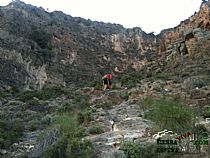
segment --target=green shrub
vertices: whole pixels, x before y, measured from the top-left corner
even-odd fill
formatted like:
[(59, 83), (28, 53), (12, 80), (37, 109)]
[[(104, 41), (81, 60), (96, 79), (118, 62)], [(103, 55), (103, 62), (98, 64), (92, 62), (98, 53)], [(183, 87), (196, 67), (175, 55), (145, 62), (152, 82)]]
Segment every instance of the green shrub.
[(207, 106), (203, 108), (202, 116), (205, 118), (210, 118), (210, 106)]
[(33, 99), (35, 97), (42, 100), (47, 100), (52, 98), (57, 97), (63, 94), (67, 94), (67, 92), (64, 88), (56, 86), (51, 86), (53, 87), (47, 87), (43, 89), (40, 91), (35, 90), (33, 91), (25, 91), (18, 94), (17, 93), (17, 98), (18, 96), (19, 100), (24, 101), (24, 102), (29, 101)]
[(168, 73), (162, 73), (164, 72), (160, 73), (153, 74), (153, 78), (157, 80), (160, 80), (158, 79), (163, 80), (169, 80), (170, 78), (170, 74)]
[(46, 49), (41, 49), (37, 51), (39, 57), (43, 59), (43, 62), (46, 62), (51, 60), (52, 54), (52, 50), (48, 49), (44, 48)]
[(43, 100), (48, 100), (48, 99), (57, 97), (63, 94), (68, 94), (68, 91), (63, 88), (64, 87), (58, 86), (51, 86), (53, 87), (48, 87), (44, 88), (41, 92), (40, 90), (39, 98)]
[(33, 27), (32, 30), (30, 38), (36, 42), (42, 49), (50, 49), (50, 50), (52, 49), (51, 40), (52, 39), (52, 35), (43, 30), (41, 30), (37, 28)]
[(71, 103), (76, 105), (77, 106), (77, 110), (80, 109), (80, 110), (83, 109), (87, 108), (91, 105), (90, 104), (88, 101), (87, 97), (79, 93), (75, 93), (71, 96), (72, 100)]
[(70, 158), (91, 158), (95, 153), (94, 147), (93, 146), (91, 142), (87, 140), (82, 141), (77, 139), (72, 140), (74, 141), (69, 141), (69, 143), (67, 149), (67, 157)]
[(123, 86), (127, 86), (129, 88), (135, 87), (138, 82), (143, 78), (141, 74), (137, 72), (131, 72), (133, 73), (128, 73), (122, 76), (121, 79), (121, 83)]
[(91, 126), (89, 130), (90, 134), (99, 134), (104, 132), (103, 126), (99, 125), (101, 124), (96, 124), (92, 126)]
[(120, 97), (126, 101), (129, 99), (129, 94), (126, 90), (125, 92), (121, 92), (120, 95)]
[(61, 130), (64, 135), (68, 134), (70, 137), (74, 137), (74, 133), (76, 129), (76, 127), (77, 125), (74, 117), (64, 113), (65, 114), (56, 115), (53, 119), (52, 125), (54, 126), (58, 126), (60, 130)]
[(150, 109), (152, 109), (154, 106), (155, 100), (154, 99), (150, 97), (145, 97), (147, 98), (143, 98), (143, 100), (139, 102), (140, 106), (143, 110)]
[(52, 123), (53, 116), (49, 114), (46, 115), (41, 119), (41, 123), (44, 125), (50, 125), (51, 121)]
[(26, 91), (22, 92), (18, 94), (17, 95), (18, 99), (24, 102), (31, 100), (35, 97), (36, 97), (40, 94), (39, 93), (38, 91)]
[(196, 88), (196, 87), (201, 88), (207, 85), (206, 81), (201, 78), (197, 78), (199, 77), (195, 78), (190, 78), (185, 81), (185, 85), (188, 90), (190, 90)]
[(160, 130), (165, 129), (169, 129), (178, 133), (186, 131), (190, 131), (194, 123), (195, 116), (192, 109), (183, 105), (180, 103), (173, 100), (165, 99), (161, 98), (163, 99), (154, 99), (153, 101), (149, 99), (150, 100), (146, 101), (150, 103), (148, 105), (147, 103), (148, 109), (145, 110), (144, 115), (145, 118), (150, 119), (157, 125), (159, 131)]
[(73, 102), (68, 102), (64, 103), (60, 108), (59, 106), (58, 112), (60, 113), (73, 112), (77, 109), (77, 105), (72, 103)]
[(129, 75), (124, 75), (121, 79), (121, 83), (123, 86), (127, 86), (129, 88), (135, 87), (137, 83), (137, 79), (136, 79)]
[(67, 138), (63, 137), (59, 139), (56, 143), (51, 146), (46, 150), (44, 152), (44, 158), (67, 158), (67, 147), (68, 143)]
[(74, 115), (66, 113), (67, 114), (63, 113), (65, 114), (61, 114), (54, 117), (53, 120), (52, 125), (57, 126), (58, 126), (63, 134), (64, 135), (68, 138), (81, 137), (85, 135), (83, 128), (79, 127), (78, 124), (76, 117)]
[(82, 98), (82, 99), (78, 101), (74, 100), (73, 99), (74, 104), (78, 105), (77, 106), (77, 109), (83, 110), (81, 109), (89, 108), (90, 107), (90, 103), (84, 98)]
[(73, 94), (69, 94), (69, 98), (72, 98), (69, 101), (64, 103), (58, 110), (58, 112), (63, 113), (67, 112), (70, 113), (77, 113), (75, 112), (80, 111), (86, 109), (90, 107), (90, 103), (88, 101), (87, 97), (81, 94), (75, 93), (71, 93)]
[(58, 115), (53, 118), (52, 127), (61, 129), (60, 130), (62, 135), (60, 139), (46, 150), (44, 153), (44, 157), (47, 158), (55, 158), (59, 157), (66, 158), (79, 158), (77, 157), (83, 158), (87, 158), (91, 156), (91, 155), (95, 153), (95, 150), (91, 142), (87, 141), (82, 141), (81, 138), (85, 136), (85, 130), (79, 126), (74, 116), (66, 113), (67, 114), (62, 114)]
[(93, 87), (98, 90), (101, 89), (102, 85), (102, 82), (97, 81), (93, 80), (95, 81), (90, 81), (85, 84), (84, 87)]
[(97, 82), (94, 86), (94, 87), (96, 90), (100, 90), (102, 87), (102, 83)]
[(79, 124), (86, 123), (90, 122), (92, 119), (92, 110), (91, 109), (87, 109), (83, 111), (79, 111), (77, 114), (77, 120)]
[[(59, 141), (52, 145), (46, 150), (44, 155), (46, 158), (50, 157), (54, 158), (58, 157), (75, 158), (81, 157), (82, 158), (87, 158), (91, 156), (91, 155), (95, 153), (95, 150), (91, 142), (82, 140), (83, 137), (86, 136), (86, 132), (84, 128), (80, 125), (86, 121), (88, 121), (89, 122), (92, 118), (92, 111), (93, 110), (89, 109), (90, 104), (87, 102), (87, 98), (77, 91), (78, 92), (73, 92), (68, 94), (68, 97), (71, 98), (68, 102), (64, 103), (56, 115), (52, 117), (47, 117), (47, 116), (43, 118), (43, 122), (49, 123), (50, 127), (48, 127), (49, 129), (54, 128), (59, 129), (60, 133), (60, 137)], [(42, 140), (43, 140), (45, 136), (42, 136)]]
[(0, 123), (0, 148), (8, 148), (12, 143), (13, 145), (13, 143), (18, 141), (22, 135), (23, 127), (20, 120), (5, 121), (1, 120)]
[(121, 146), (121, 151), (122, 149), (127, 157), (128, 158), (157, 158), (156, 147), (157, 149), (156, 145), (152, 144), (146, 145), (144, 145), (140, 143), (124, 142), (123, 143)]
[(39, 121), (37, 120), (33, 120), (29, 122), (29, 130), (31, 131), (35, 131), (39, 126)]

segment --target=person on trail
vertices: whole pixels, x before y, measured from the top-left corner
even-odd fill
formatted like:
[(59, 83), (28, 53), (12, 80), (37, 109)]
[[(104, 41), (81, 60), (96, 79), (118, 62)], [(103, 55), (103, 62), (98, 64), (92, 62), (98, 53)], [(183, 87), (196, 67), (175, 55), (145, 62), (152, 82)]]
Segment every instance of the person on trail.
[(112, 85), (111, 78), (112, 80), (112, 75), (111, 74), (107, 74), (102, 77), (103, 81), (103, 88), (104, 92), (107, 88), (110, 89), (111, 89)]
[(103, 88), (104, 92), (107, 88), (111, 89), (112, 87), (112, 82), (111, 81), (112, 77), (111, 73), (107, 71), (108, 68), (108, 70), (111, 68), (107, 67), (107, 69), (103, 68), (100, 64), (99, 67), (99, 69), (100, 67), (99, 72), (102, 77), (103, 83)]

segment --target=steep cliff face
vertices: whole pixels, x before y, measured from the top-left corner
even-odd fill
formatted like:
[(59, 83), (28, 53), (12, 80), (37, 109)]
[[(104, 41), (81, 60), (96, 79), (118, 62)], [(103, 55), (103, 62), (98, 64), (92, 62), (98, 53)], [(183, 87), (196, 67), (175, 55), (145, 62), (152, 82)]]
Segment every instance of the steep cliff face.
[[(66, 15), (61, 12), (55, 12), (49, 13), (41, 8), (37, 8), (20, 2), (12, 2), (8, 6), (0, 8), (0, 30), (1, 38), (0, 42), (1, 50), (1, 58), (2, 62), (9, 62), (11, 66), (14, 61), (15, 63), (22, 65), (22, 71), (17, 71), (16, 66), (12, 66), (8, 69), (14, 83), (11, 83), (1, 76), (1, 81), (10, 87), (23, 88), (31, 88), (40, 89), (47, 83), (67, 85), (73, 83), (81, 83), (89, 80), (98, 79), (97, 64), (101, 64), (105, 66), (109, 65), (114, 70), (126, 71), (129, 66), (136, 70), (141, 68), (144, 64), (143, 60), (147, 60), (144, 55), (146, 52), (155, 52), (155, 43), (156, 39), (153, 34), (147, 34), (139, 28), (127, 29), (124, 28), (120, 25), (91, 21), (80, 18), (75, 18)], [(23, 84), (24, 86), (19, 87), (19, 83)], [(21, 83), (19, 79), (17, 76), (21, 76)], [(7, 73), (7, 71), (2, 71), (2, 73)], [(117, 76), (117, 71), (113, 74)], [(21, 73), (24, 70), (25, 74)]]
[[(42, 9), (17, 1), (11, 3), (7, 6), (0, 8), (0, 131), (4, 133), (0, 135), (0, 157), (40, 157), (46, 152), (49, 156), (55, 154), (54, 157), (65, 157), (66, 153), (72, 150), (79, 157), (72, 146), (77, 148), (76, 152), (86, 151), (80, 147), (84, 137), (95, 144), (97, 157), (126, 157), (122, 150), (118, 150), (121, 143), (127, 140), (133, 143), (140, 141), (145, 144), (156, 143), (156, 140), (152, 138), (154, 124), (146, 119), (160, 112), (174, 116), (165, 115), (161, 117), (154, 117), (155, 120), (163, 120), (167, 126), (182, 127), (189, 123), (185, 110), (181, 109), (171, 112), (171, 103), (159, 101), (168, 106), (162, 110), (154, 108), (159, 106), (157, 98), (170, 98), (181, 101), (181, 104), (193, 107), (194, 111), (198, 111), (197, 118), (203, 118), (200, 122), (202, 128), (210, 132), (209, 121), (203, 125), (202, 120), (210, 117), (209, 107), (210, 103), (210, 61), (210, 54), (209, 1), (201, 4), (200, 11), (181, 23), (175, 28), (164, 30), (157, 36), (151, 33), (147, 34), (139, 28), (127, 29), (120, 25), (100, 22), (71, 17), (57, 11), (49, 13)], [(68, 86), (72, 84), (80, 84), (91, 80), (102, 81), (97, 71), (99, 64), (110, 67), (113, 72), (113, 89), (104, 92), (97, 86), (88, 87)], [(184, 157), (189, 156), (189, 150), (192, 154), (201, 153), (197, 157), (206, 157), (205, 153), (209, 151), (207, 146), (198, 150), (193, 147), (183, 151), (178, 157)], [(41, 143), (38, 138), (42, 130), (48, 129), (45, 134)], [(149, 149), (139, 150), (142, 153), (150, 154), (157, 157), (153, 152), (148, 153)], [(72, 136), (80, 135), (81, 137), (74, 139), (65, 139)], [(164, 121), (169, 118), (175, 118), (170, 123)], [(26, 89), (36, 89), (34, 90), (15, 93)], [(80, 127), (84, 127), (85, 133), (81, 133)], [(182, 134), (187, 131), (176, 128)], [(48, 86), (50, 84), (67, 86)], [(117, 79), (121, 79), (121, 84), (118, 84)], [(63, 137), (60, 132), (63, 127)], [(152, 147), (150, 151), (157, 151)], [(177, 111), (185, 111), (181, 114)], [(88, 149), (91, 146), (85, 145)], [(69, 142), (63, 141), (63, 138)]]
[(93, 21), (80, 18), (75, 18), (57, 11), (50, 13), (41, 8), (37, 8), (19, 1), (15, 1), (4, 7), (0, 7), (0, 44), (1, 70), (0, 83), (4, 89), (26, 89), (30, 88), (35, 89), (41, 89), (46, 84), (58, 84), (62, 85), (77, 84), (92, 80), (99, 80), (99, 75), (96, 68), (98, 64), (111, 67), (114, 77), (119, 77), (121, 73), (132, 69), (136, 71), (141, 69), (152, 62), (157, 60), (158, 55), (165, 55), (169, 58), (175, 54), (191, 54), (194, 48), (195, 42), (207, 35), (210, 29), (209, 14), (209, 2), (203, 2), (201, 6), (200, 11), (181, 23), (175, 28), (162, 31), (159, 35), (147, 34), (139, 28), (127, 29), (120, 25)]
[(174, 43), (180, 43), (182, 44), (177, 47), (180, 48), (179, 51), (182, 51), (184, 46), (186, 46), (187, 50), (185, 50), (189, 53), (191, 52), (190, 49), (192, 42), (198, 40), (204, 36), (206, 32), (210, 31), (210, 1), (207, 2), (202, 2), (199, 12), (196, 13), (196, 12), (188, 19), (181, 22), (180, 23), (179, 25), (172, 29), (163, 30), (157, 37), (158, 39), (158, 43), (159, 45), (157, 49), (157, 52), (163, 52), (167, 50), (167, 47)]

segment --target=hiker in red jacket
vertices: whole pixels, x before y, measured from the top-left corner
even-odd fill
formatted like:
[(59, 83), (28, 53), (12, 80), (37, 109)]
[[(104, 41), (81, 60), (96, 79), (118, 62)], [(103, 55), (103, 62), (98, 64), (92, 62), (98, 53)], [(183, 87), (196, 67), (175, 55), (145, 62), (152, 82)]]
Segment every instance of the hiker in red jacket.
[(106, 90), (107, 88), (111, 89), (112, 85), (111, 78), (112, 80), (112, 76), (110, 71), (111, 71), (110, 67), (109, 66), (105, 67), (103, 67), (100, 63), (98, 66), (98, 71), (101, 76), (102, 76), (103, 84), (103, 90)]
[(107, 88), (111, 89), (112, 85), (111, 78), (112, 80), (112, 75), (111, 74), (107, 74), (102, 77), (103, 81), (103, 88), (104, 92)]

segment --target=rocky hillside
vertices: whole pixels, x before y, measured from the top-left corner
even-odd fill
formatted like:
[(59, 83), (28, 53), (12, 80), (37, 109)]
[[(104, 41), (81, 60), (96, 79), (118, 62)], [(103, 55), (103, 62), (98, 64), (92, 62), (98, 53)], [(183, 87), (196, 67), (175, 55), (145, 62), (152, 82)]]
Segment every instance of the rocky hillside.
[(98, 79), (97, 69), (97, 65), (110, 66), (114, 69), (127, 70), (129, 66), (133, 67), (135, 69), (141, 67), (144, 63), (143, 61), (145, 52), (154, 53), (155, 49), (153, 45), (156, 37), (152, 34), (148, 35), (139, 28), (127, 29), (123, 28), (121, 25), (113, 24), (109, 24), (87, 20), (80, 18), (75, 18), (57, 11), (50, 13), (41, 8), (37, 8), (30, 5), (27, 5), (22, 2), (13, 2), (5, 7), (1, 7), (1, 18), (0, 22), (1, 34), (1, 61), (2, 65), (1, 70), (4, 70), (1, 77), (2, 84), (19, 89), (31, 88), (40, 89), (46, 84), (52, 84), (68, 85), (76, 82), (74, 81), (82, 82), (94, 79)]
[[(69, 16), (57, 11), (50, 13), (41, 8), (32, 6), (19, 1), (14, 1), (8, 5), (0, 8), (0, 148), (0, 157), (29, 157), (36, 158), (40, 157), (51, 158), (63, 157), (78, 158), (130, 158), (182, 157), (207, 158), (210, 154), (209, 145), (197, 145), (188, 138), (184, 138), (175, 146), (180, 153), (158, 153), (157, 149), (164, 146), (158, 146), (157, 141), (152, 135), (165, 129), (174, 131), (178, 136), (188, 132), (210, 132), (209, 120), (210, 116), (210, 22), (210, 1), (203, 1), (198, 12), (175, 27), (163, 31), (158, 35), (148, 34), (139, 28), (127, 29), (120, 25), (93, 21)], [(98, 64), (111, 69), (113, 76), (113, 90), (101, 91), (101, 77), (98, 73)], [(164, 138), (176, 139), (172, 136)], [(199, 139), (205, 139), (199, 135)], [(210, 143), (208, 135), (206, 139)]]
[(15, 1), (4, 7), (0, 7), (1, 49), (1, 71), (2, 69), (1, 82), (2, 88), (7, 88), (26, 89), (30, 88), (35, 89), (40, 89), (46, 84), (53, 84), (68, 85), (77, 82), (81, 83), (89, 80), (98, 79), (97, 68), (98, 63), (104, 66), (109, 65), (114, 71), (114, 75), (119, 76), (119, 72), (127, 72), (127, 70), (139, 70), (152, 60), (156, 60), (157, 55), (168, 53), (170, 57), (176, 54), (191, 54), (193, 48), (191, 48), (196, 40), (204, 36), (205, 32), (209, 30), (209, 2), (203, 2), (200, 11), (188, 19), (182, 22), (175, 28), (162, 31), (159, 35), (147, 34), (139, 28), (127, 29), (117, 24), (112, 24), (93, 21), (80, 18), (75, 18), (57, 11), (50, 13), (41, 8), (37, 8), (19, 1)]

